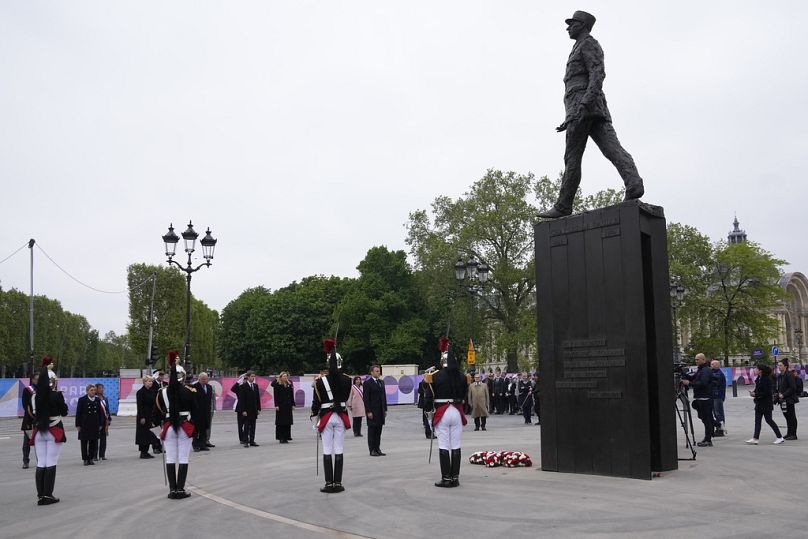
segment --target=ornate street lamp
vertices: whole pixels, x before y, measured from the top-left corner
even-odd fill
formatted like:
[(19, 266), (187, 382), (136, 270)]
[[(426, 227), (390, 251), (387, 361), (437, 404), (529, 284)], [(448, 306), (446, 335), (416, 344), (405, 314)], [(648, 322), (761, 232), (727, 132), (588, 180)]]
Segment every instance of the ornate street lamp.
[(186, 293), (186, 311), (184, 349), (184, 366), (190, 377), (192, 371), (190, 332), (190, 325), (191, 293), (190, 289), (192, 274), (203, 267), (210, 267), (217, 240), (212, 237), (209, 227), (201, 242), (204, 262), (194, 268), (192, 264), (192, 256), (195, 251), (197, 239), (199, 235), (194, 229), (192, 224), (189, 220), (188, 228), (181, 234), (184, 244), (184, 250), (188, 256), (186, 267), (173, 260), (179, 239), (174, 230), (172, 223), (169, 228), (168, 233), (162, 237), (165, 247), (168, 265), (174, 265), (186, 273), (187, 288)]
[[(490, 269), (487, 264), (478, 262), (476, 258), (472, 255), (466, 263), (460, 256), (454, 266), (456, 279), (459, 285), (464, 287), (468, 291), (471, 302), (471, 330), (469, 338), (473, 343), (475, 308), (475, 297), (481, 293), (490, 273)], [(470, 365), (469, 370), (472, 376), (476, 370), (475, 365)]]

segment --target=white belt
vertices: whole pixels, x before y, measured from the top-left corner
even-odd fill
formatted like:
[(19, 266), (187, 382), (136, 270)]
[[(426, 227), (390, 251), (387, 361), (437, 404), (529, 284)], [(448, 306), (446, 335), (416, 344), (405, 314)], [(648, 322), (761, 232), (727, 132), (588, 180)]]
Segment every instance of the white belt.
[(50, 420), (49, 426), (52, 427), (56, 426), (60, 421), (61, 423), (62, 417), (60, 416), (51, 416), (53, 417), (49, 417), (49, 422)]
[[(190, 412), (179, 412), (179, 416), (182, 417), (190, 417)], [(165, 418), (170, 418), (170, 414), (166, 414)]]
[(460, 401), (456, 401), (455, 399), (436, 399), (434, 402), (438, 404), (447, 403), (460, 403)]
[[(321, 405), (321, 409), (329, 409), (333, 407), (335, 403), (329, 402)], [(339, 403), (343, 408), (346, 407), (346, 403), (344, 402), (340, 403)]]

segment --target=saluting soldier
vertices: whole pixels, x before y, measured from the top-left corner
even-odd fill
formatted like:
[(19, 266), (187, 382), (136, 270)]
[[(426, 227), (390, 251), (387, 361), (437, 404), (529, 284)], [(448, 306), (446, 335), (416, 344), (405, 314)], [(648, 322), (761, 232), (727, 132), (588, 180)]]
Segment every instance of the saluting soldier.
[(341, 366), (341, 357), (335, 352), (336, 340), (327, 338), (324, 342), (324, 347), (329, 367), (328, 372), (317, 379), (314, 386), (314, 395), (312, 400), (311, 417), (318, 416), (317, 429), (321, 436), (323, 444), (323, 464), (325, 479), (325, 486), (319, 490), (325, 493), (337, 493), (345, 490), (342, 484), (343, 462), (343, 447), (345, 431), (352, 426), (347, 411), (346, 402), (351, 390), (352, 381), (350, 377), (342, 373)]
[(168, 386), (159, 390), (156, 401), (156, 405), (163, 417), (163, 426), (160, 438), (163, 442), (163, 450), (165, 454), (166, 470), (170, 491), (167, 497), (171, 499), (180, 499), (189, 497), (190, 493), (186, 492), (184, 488), (188, 470), (190, 453), (194, 431), (193, 414), (195, 407), (195, 388), (185, 384), (186, 373), (183, 367), (177, 364), (177, 355), (176, 351), (169, 351), (169, 372), (170, 376)]
[(433, 419), (433, 427), (438, 440), (441, 480), (434, 485), (438, 487), (449, 488), (459, 486), (459, 473), (461, 457), (461, 440), (462, 428), (468, 423), (463, 411), (463, 405), (467, 396), (469, 384), (468, 377), (459, 371), (458, 362), (453, 350), (449, 350), (448, 338), (442, 337), (440, 341), (440, 349), (445, 362), (444, 368), (432, 376), (432, 389), (434, 396), (435, 413)]

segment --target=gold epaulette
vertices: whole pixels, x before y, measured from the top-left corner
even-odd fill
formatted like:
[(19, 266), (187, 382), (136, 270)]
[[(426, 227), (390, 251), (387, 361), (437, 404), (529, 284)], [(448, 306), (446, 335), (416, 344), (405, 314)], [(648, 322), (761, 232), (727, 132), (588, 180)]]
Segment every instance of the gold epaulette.
[(185, 384), (185, 388), (186, 388), (192, 392), (197, 392), (197, 389), (191, 385)]
[(433, 373), (429, 372), (431, 373), (425, 373), (424, 376), (423, 380), (428, 384), (431, 384), (433, 381)]

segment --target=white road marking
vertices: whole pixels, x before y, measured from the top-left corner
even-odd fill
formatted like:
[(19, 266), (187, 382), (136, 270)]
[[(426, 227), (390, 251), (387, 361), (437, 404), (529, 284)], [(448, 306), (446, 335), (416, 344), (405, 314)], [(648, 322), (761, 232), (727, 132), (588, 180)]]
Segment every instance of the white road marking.
[(191, 486), (189, 490), (213, 501), (240, 511), (269, 520), (292, 526), (309, 531), (340, 538), (351, 539), (370, 539), (366, 536), (353, 534), (292, 519), (240, 504), (207, 492), (196, 487)]

